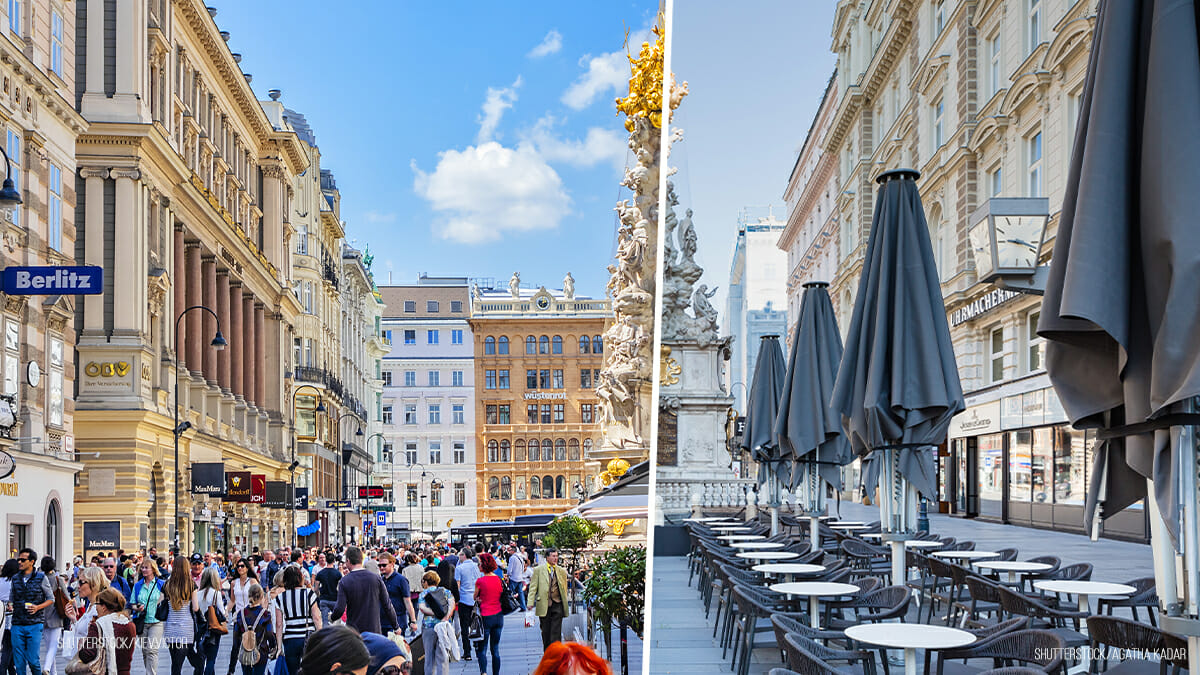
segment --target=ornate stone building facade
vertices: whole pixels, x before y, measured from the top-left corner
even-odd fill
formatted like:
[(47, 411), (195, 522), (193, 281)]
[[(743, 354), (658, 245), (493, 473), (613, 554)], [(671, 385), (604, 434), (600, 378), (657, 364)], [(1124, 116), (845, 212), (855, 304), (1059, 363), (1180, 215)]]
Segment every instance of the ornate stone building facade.
[(599, 462), (588, 459), (601, 439), (601, 420), (607, 404), (596, 390), (606, 350), (602, 336), (613, 312), (609, 300), (575, 296), (572, 280), (563, 291), (521, 288), (518, 273), (505, 290), (475, 289), (470, 324), (474, 340), (478, 516), (480, 521), (503, 521), (519, 515), (563, 512), (578, 501), (581, 489), (585, 495), (599, 488)]
[[(3, 148), (11, 161), (10, 172), (24, 203), (10, 213), (0, 215), (0, 264), (5, 266), (76, 265), (76, 227), (75, 142), (87, 123), (74, 109), (76, 3), (32, 0), (0, 7), (4, 36), (0, 38), (0, 123), (4, 133)], [(3, 343), (0, 358), (0, 449), (13, 459), (13, 472), (0, 480), (0, 519), (10, 556), (26, 545), (61, 562), (72, 553), (71, 526), (74, 519), (73, 477), (81, 467), (74, 460), (74, 402), (71, 394), (78, 374), (72, 318), (84, 295), (0, 295)]]
[[(307, 149), (294, 132), (275, 126), (264, 112), (208, 10), (197, 0), (134, 0), (118, 3), (114, 17), (106, 0), (77, 2), (77, 106), (91, 126), (77, 143), (76, 253), (79, 261), (106, 268), (106, 291), (75, 305), (81, 375), (76, 382), (76, 445), (86, 465), (76, 486), (76, 550), (83, 549), (80, 524), (117, 520), (121, 547), (169, 544), (178, 526), (180, 546), (208, 549), (275, 545), (285, 540), (289, 512), (255, 503), (222, 501), (190, 493), (189, 466), (199, 462), (224, 462), (227, 471), (246, 471), (272, 481), (288, 481), (291, 445), (286, 374), (292, 349), (292, 328), (303, 307), (291, 290), (290, 243), (294, 177), (309, 167)], [(178, 464), (172, 448), (175, 405), (181, 421), (191, 424), (180, 436)], [(229, 346), (220, 351), (209, 346), (219, 327)], [(216, 315), (201, 310), (183, 311), (200, 304)]]

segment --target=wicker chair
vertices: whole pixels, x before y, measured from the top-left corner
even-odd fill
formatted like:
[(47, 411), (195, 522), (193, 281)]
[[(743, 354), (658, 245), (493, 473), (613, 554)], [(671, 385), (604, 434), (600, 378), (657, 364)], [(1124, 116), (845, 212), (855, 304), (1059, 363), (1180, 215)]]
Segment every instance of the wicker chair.
[[(1103, 645), (1123, 650), (1139, 651), (1144, 653), (1159, 652), (1167, 648), (1163, 633), (1156, 628), (1122, 618), (1096, 615), (1087, 618), (1088, 632), (1093, 653), (1097, 653), (1099, 646)], [(1149, 674), (1166, 671), (1166, 662), (1155, 663), (1140, 660), (1122, 661), (1121, 665), (1110, 669), (1106, 657), (1102, 662), (1104, 671), (1114, 673), (1145, 673)], [(1092, 672), (1096, 672), (1096, 662), (1092, 662)]]
[(1163, 633), (1164, 639), (1167, 650), (1166, 654), (1171, 658), (1164, 659), (1173, 666), (1171, 670), (1172, 675), (1178, 675), (1186, 671), (1188, 667), (1188, 643), (1185, 638), (1169, 633)]
[[(775, 632), (777, 645), (785, 652), (784, 636), (789, 633), (796, 633), (812, 640), (824, 640), (827, 644), (832, 641), (846, 641), (844, 634), (840, 631), (814, 629), (807, 623), (808, 617), (801, 613), (776, 613), (770, 619)], [(786, 663), (786, 652), (782, 656)]]
[(1158, 608), (1158, 602), (1154, 577), (1143, 577), (1124, 582), (1137, 589), (1132, 596), (1121, 598), (1099, 598), (1097, 607), (1098, 613), (1112, 615), (1114, 608), (1125, 607), (1130, 608), (1134, 621), (1138, 620), (1138, 607), (1146, 608), (1151, 626), (1156, 626), (1156, 616)]
[[(1017, 616), (1026, 617), (1028, 628), (1040, 628), (1039, 623), (1062, 639), (1067, 646), (1080, 647), (1088, 644), (1088, 638), (1079, 632), (1080, 620), (1088, 618), (1086, 613), (1055, 608), (1007, 588), (998, 587), (1001, 605), (1004, 612)], [(1075, 629), (1064, 627), (1067, 621), (1071, 622)]]
[[(999, 635), (1017, 631), (1022, 629), (1025, 623), (1025, 619), (1018, 617), (976, 629), (963, 629), (977, 637), (974, 645), (980, 644), (986, 640)], [(924, 673), (932, 673), (931, 664), (932, 650), (925, 650), (924, 659)]]
[(960, 541), (945, 547), (941, 550), (952, 551), (974, 551), (976, 544), (972, 541)]
[(788, 664), (792, 670), (778, 669), (773, 669), (770, 675), (778, 675), (782, 673), (793, 675), (853, 675), (852, 671), (844, 670), (835, 667), (807, 650), (800, 648), (789, 649), (789, 656), (794, 658)]
[(847, 662), (846, 672), (857, 673), (864, 675), (875, 675), (876, 671), (874, 654), (866, 650), (856, 649), (846, 650), (829, 648), (797, 632), (789, 632), (784, 635), (783, 642), (787, 656), (786, 661), (789, 667), (801, 668), (800, 664), (805, 657), (802, 652), (818, 658), (827, 663), (838, 662)]
[(1001, 617), (1002, 609), (1000, 604), (999, 585), (991, 580), (973, 574), (967, 576), (965, 581), (970, 600), (969, 604), (965, 602), (958, 603), (964, 611), (963, 626), (985, 626), (978, 615), (981, 613), (993, 614), (998, 621)]
[(1018, 549), (1014, 548), (1006, 548), (995, 551), (998, 555), (995, 560), (1004, 561), (1015, 561), (1019, 553)]
[(1033, 668), (1017, 666), (1006, 667), (991, 669), (977, 674), (979, 675), (1044, 675), (1047, 671), (1037, 668)]
[(888, 586), (862, 595), (848, 607), (854, 609), (855, 619), (847, 620), (832, 618), (827, 625), (830, 629), (843, 630), (848, 627), (865, 623), (878, 623), (892, 619), (905, 620), (911, 598), (911, 589), (905, 586)]
[(734, 630), (733, 667), (741, 675), (747, 675), (749, 671), (749, 663), (756, 645), (756, 637), (759, 633), (773, 631), (773, 628), (760, 628), (763, 620), (769, 621), (772, 615), (782, 610), (779, 604), (780, 596), (754, 587), (735, 585), (733, 592), (734, 603), (737, 613), (734, 618)]
[(890, 573), (890, 560), (885, 550), (856, 539), (848, 538), (840, 543), (839, 548), (844, 558), (858, 575), (867, 576)]
[(961, 597), (962, 591), (954, 582), (955, 573), (952, 564), (931, 556), (926, 559), (932, 581), (931, 586), (927, 594), (928, 600), (928, 610), (925, 623), (932, 623), (934, 608), (944, 602), (948, 608), (955, 602), (966, 599)]
[(1064, 671), (1063, 655), (1068, 645), (1061, 637), (1050, 631), (1033, 629), (1005, 632), (963, 647), (940, 651), (936, 674), (977, 673), (976, 669), (951, 662), (962, 659), (992, 658), (997, 666), (1015, 662), (1037, 665), (1042, 673), (1052, 673)]
[(825, 602), (825, 625), (829, 624), (830, 617), (836, 613), (838, 618), (844, 618), (841, 610), (854, 608), (859, 601), (867, 594), (883, 587), (883, 583), (878, 577), (867, 577), (856, 581), (854, 585), (858, 586), (859, 591), (851, 594), (844, 599), (833, 599)]
[(1034, 581), (1054, 578), (1054, 576), (1060, 568), (1062, 563), (1060, 558), (1051, 555), (1049, 556), (1040, 556), (1029, 559), (1027, 562), (1039, 563), (1050, 565), (1049, 569), (1039, 572), (1034, 572), (1022, 575), (1022, 584), (1030, 584)]

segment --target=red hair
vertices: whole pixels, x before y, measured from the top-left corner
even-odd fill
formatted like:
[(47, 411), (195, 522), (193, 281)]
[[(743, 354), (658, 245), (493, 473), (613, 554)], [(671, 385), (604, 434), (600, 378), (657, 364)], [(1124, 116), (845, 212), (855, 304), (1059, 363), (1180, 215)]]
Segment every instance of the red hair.
[(498, 569), (498, 564), (492, 555), (487, 553), (482, 553), (478, 555), (480, 571), (485, 574), (489, 574), (497, 569)]
[(556, 642), (551, 644), (544, 654), (538, 666), (533, 675), (611, 675), (612, 672), (608, 663), (602, 659), (590, 648), (583, 644), (572, 642)]

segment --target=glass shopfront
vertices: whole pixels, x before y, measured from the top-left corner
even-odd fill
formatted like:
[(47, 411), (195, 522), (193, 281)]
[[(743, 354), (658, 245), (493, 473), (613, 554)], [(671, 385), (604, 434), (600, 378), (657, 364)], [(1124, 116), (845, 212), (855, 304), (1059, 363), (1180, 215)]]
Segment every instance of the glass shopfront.
[(979, 506), (978, 515), (998, 519), (1003, 517), (1004, 491), (1004, 434), (990, 434), (976, 437), (976, 459)]

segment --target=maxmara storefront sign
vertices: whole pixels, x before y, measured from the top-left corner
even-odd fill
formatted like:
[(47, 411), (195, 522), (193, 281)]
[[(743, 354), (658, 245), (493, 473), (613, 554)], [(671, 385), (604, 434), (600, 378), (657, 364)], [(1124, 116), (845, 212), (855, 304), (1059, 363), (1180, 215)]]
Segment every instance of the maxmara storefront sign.
[(539, 400), (558, 399), (565, 400), (567, 397), (565, 393), (547, 392), (528, 392), (524, 394), (524, 399), (529, 400)]
[(950, 313), (950, 326), (957, 326), (988, 312), (1020, 295), (1016, 292), (999, 289), (995, 289)]

